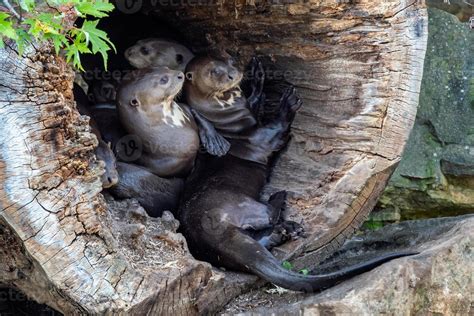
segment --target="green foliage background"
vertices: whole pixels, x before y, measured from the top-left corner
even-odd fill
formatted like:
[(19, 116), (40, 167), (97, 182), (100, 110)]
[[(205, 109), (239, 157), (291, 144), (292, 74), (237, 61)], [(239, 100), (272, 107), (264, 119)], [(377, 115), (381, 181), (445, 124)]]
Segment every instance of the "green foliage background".
[[(32, 0), (12, 1), (4, 0), (1, 7), (0, 16), (0, 49), (5, 46), (6, 41), (11, 40), (16, 43), (20, 54), (24, 52), (25, 47), (32, 41), (52, 41), (57, 55), (62, 50), (67, 61), (72, 63), (78, 70), (83, 70), (80, 54), (101, 54), (104, 62), (104, 67), (107, 68), (107, 57), (110, 50), (116, 50), (105, 32), (97, 28), (100, 18), (106, 17), (115, 7), (107, 0), (59, 0), (37, 1)], [(77, 25), (76, 18), (81, 18), (81, 26)]]

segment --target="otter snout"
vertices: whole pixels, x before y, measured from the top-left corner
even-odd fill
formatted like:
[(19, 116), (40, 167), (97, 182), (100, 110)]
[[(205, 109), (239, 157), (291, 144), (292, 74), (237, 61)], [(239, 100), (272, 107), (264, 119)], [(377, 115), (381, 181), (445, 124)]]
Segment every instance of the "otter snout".
[(232, 68), (228, 73), (228, 79), (232, 81), (238, 80), (240, 75), (240, 73), (236, 68)]
[(105, 173), (102, 177), (102, 187), (106, 189), (110, 188), (117, 184), (119, 182), (119, 178), (118, 173), (112, 173), (114, 174), (105, 175)]

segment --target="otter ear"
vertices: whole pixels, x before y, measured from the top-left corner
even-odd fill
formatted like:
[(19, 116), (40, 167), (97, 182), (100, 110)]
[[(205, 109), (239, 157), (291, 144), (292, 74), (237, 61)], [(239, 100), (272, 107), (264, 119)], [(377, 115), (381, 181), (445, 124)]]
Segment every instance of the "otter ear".
[(130, 101), (130, 106), (134, 107), (138, 107), (140, 105), (140, 101), (136, 98), (132, 98)]
[(193, 81), (193, 73), (191, 72), (187, 72), (186, 75), (185, 74), (187, 80), (192, 81)]

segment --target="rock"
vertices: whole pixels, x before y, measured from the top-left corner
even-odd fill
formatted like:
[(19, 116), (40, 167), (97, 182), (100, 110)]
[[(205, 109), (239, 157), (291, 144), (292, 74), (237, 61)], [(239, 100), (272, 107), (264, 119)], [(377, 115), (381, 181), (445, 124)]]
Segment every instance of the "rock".
[(474, 60), (471, 55), (474, 50), (474, 34), (467, 23), (460, 23), (453, 15), (434, 9), (429, 9), (429, 37), (417, 117), (402, 160), (392, 177), (375, 211), (383, 210), (384, 214), (373, 213), (379, 220), (404, 219), (416, 219), (443, 216), (452, 216), (470, 213), (474, 208), (474, 80), (472, 76), (474, 69)]
[(258, 314), (295, 315), (378, 315), (382, 314), (395, 315), (424, 315), (428, 314), (455, 315), (468, 315), (472, 304), (472, 292), (474, 264), (474, 216), (461, 216), (461, 217), (408, 221), (384, 227), (376, 231), (372, 231), (362, 236), (357, 236), (346, 242), (341, 250), (321, 264), (314, 273), (334, 270), (383, 253), (407, 249), (419, 251), (420, 254), (391, 261), (369, 272), (353, 278), (323, 292), (318, 294), (301, 294), (293, 292), (261, 290), (243, 295), (228, 304), (223, 312), (231, 314), (241, 312)]

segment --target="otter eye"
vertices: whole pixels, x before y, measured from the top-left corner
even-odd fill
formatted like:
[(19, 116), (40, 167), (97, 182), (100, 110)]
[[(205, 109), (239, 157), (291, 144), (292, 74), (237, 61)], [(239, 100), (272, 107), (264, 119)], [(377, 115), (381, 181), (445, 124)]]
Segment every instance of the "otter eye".
[(132, 107), (137, 107), (139, 106), (139, 102), (138, 100), (134, 98), (135, 99), (131, 99), (130, 104)]
[(176, 60), (178, 64), (182, 64), (184, 59), (183, 55), (179, 54), (176, 55)]
[(164, 84), (168, 83), (169, 80), (168, 76), (163, 76), (160, 80), (160, 84), (164, 85)]
[(147, 47), (143, 46), (140, 48), (140, 52), (144, 55), (148, 55), (149, 53), (149, 51)]
[(221, 72), (217, 69), (215, 68), (211, 70), (211, 74), (214, 75), (219, 75), (220, 73)]

